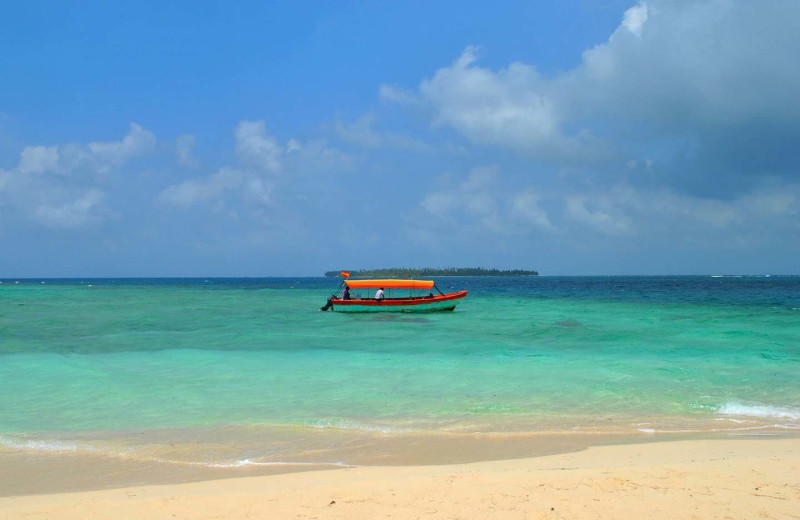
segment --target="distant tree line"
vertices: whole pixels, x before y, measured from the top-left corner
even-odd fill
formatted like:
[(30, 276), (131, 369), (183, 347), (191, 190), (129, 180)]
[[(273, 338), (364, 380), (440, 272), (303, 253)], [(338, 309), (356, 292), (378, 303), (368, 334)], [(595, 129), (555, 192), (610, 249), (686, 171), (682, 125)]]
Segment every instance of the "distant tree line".
[[(495, 268), (489, 269), (479, 267), (475, 268), (457, 267), (450, 267), (446, 268), (389, 268), (356, 270), (350, 271), (350, 277), (394, 278), (413, 277), (411, 278), (442, 276), (537, 276), (538, 272), (534, 270), (524, 270), (520, 269), (506, 270), (500, 270)], [(336, 277), (340, 275), (340, 271), (326, 271), (325, 277)]]

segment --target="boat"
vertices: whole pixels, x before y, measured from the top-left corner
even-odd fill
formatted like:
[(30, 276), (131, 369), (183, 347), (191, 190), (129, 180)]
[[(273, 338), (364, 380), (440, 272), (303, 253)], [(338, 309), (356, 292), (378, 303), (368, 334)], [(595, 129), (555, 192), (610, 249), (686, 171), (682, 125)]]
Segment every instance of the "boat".
[[(464, 290), (450, 293), (442, 293), (432, 280), (392, 279), (360, 279), (350, 280), (346, 276), (339, 289), (343, 289), (342, 294), (335, 293), (320, 310), (332, 310), (336, 312), (403, 312), (408, 313), (446, 311), (453, 311), (461, 299), (467, 295), (468, 291)], [(380, 290), (384, 293), (384, 298), (376, 298), (376, 293)], [(434, 290), (439, 294), (434, 294)]]

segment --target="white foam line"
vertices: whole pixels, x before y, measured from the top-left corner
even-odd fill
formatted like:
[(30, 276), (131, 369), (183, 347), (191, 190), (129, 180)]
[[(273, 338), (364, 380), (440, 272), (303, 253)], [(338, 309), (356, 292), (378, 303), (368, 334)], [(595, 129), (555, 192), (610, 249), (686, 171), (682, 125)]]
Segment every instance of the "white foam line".
[(93, 452), (97, 450), (90, 446), (81, 446), (74, 443), (62, 441), (34, 440), (20, 439), (16, 439), (4, 436), (0, 436), (0, 445), (12, 449), (37, 451), (52, 452), (71, 452), (84, 451)]
[(149, 457), (139, 454), (102, 450), (95, 447), (86, 445), (82, 446), (74, 443), (61, 441), (29, 440), (19, 440), (0, 435), (0, 446), (15, 450), (26, 450), (38, 452), (65, 453), (88, 452), (96, 455), (148, 462), (217, 468), (229, 468), (251, 466), (308, 466), (323, 467), (327, 466), (340, 467), (357, 467), (356, 465), (340, 462), (304, 462), (276, 461), (260, 462), (247, 459), (240, 460), (233, 463), (214, 463), (170, 460), (157, 457)]
[(767, 425), (751, 426), (731, 428), (715, 428), (705, 429), (701, 428), (693, 429), (661, 429), (639, 428), (636, 431), (649, 434), (657, 433), (661, 434), (712, 433), (750, 432), (754, 431), (775, 429), (795, 431), (800, 430), (800, 427), (788, 425), (772, 424), (774, 425)]
[(323, 421), (319, 422), (302, 423), (302, 426), (312, 429), (328, 430), (359, 431), (374, 433), (392, 434), (399, 433), (412, 433), (419, 430), (400, 427), (361, 424), (357, 423), (329, 421)]
[(721, 415), (729, 415), (743, 417), (776, 418), (784, 418), (794, 420), (800, 420), (800, 409), (795, 408), (771, 406), (759, 404), (745, 404), (737, 402), (729, 402), (724, 404), (717, 409), (717, 413)]
[(252, 461), (248, 459), (244, 459), (235, 463), (188, 463), (186, 464), (199, 465), (217, 468), (225, 468), (251, 466), (307, 466), (316, 467), (323, 466), (346, 467), (358, 467), (358, 466), (341, 462), (293, 462), (281, 461), (259, 462)]

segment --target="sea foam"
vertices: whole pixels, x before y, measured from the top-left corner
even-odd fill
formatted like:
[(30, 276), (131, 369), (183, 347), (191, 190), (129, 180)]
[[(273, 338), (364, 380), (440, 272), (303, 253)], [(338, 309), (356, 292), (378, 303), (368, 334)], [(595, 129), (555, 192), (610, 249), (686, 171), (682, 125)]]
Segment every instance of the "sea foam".
[(768, 418), (782, 418), (800, 421), (800, 408), (796, 407), (779, 407), (753, 403), (749, 404), (734, 401), (726, 403), (718, 408), (717, 413), (724, 415), (742, 416)]
[(94, 451), (90, 446), (83, 446), (70, 442), (55, 440), (46, 440), (22, 439), (5, 436), (0, 436), (0, 447), (11, 448), (9, 449), (51, 452), (55, 453), (62, 452)]
[(354, 465), (341, 462), (303, 462), (281, 461), (271, 461), (263, 462), (253, 461), (249, 459), (243, 459), (232, 463), (191, 463), (195, 465), (202, 465), (207, 467), (220, 468), (234, 468), (248, 466), (305, 466), (322, 467), (326, 466), (343, 467), (358, 467)]

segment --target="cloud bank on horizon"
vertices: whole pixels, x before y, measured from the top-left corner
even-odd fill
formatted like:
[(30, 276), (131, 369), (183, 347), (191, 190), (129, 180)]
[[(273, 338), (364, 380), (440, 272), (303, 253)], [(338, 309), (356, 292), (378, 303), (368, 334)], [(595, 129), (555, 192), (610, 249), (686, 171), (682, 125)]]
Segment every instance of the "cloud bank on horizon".
[[(314, 76), (315, 45), (333, 26), (347, 29), (381, 13), (360, 5), (318, 18), (304, 44), (287, 50), (305, 53), (313, 81), (295, 85), (290, 75), (263, 78), (264, 95), (243, 106), (221, 100), (218, 108), (179, 100), (183, 93), (174, 85), (145, 98), (132, 109), (116, 109), (130, 119), (64, 121), (51, 112), (33, 117), (33, 95), (21, 91), (0, 97), (0, 235), (7, 247), (0, 264), (0, 276), (91, 276), (316, 275), (327, 269), (387, 266), (482, 266), (537, 269), (544, 274), (800, 273), (800, 67), (800, 36), (791, 22), (800, 15), (800, 3), (780, 0), (760, 3), (730, 0), (652, 0), (628, 5), (617, 13), (617, 25), (577, 56), (562, 56), (556, 47), (548, 64), (503, 59), (473, 31), (458, 53), (434, 68), (396, 71), (390, 63), (378, 68), (383, 78), (355, 74), (346, 80), (373, 93), (369, 99), (333, 96), (322, 72)], [(493, 43), (521, 39), (531, 46), (547, 46), (553, 34), (528, 35), (510, 12), (507, 31), (485, 35)], [(168, 115), (170, 98), (190, 113), (207, 111), (209, 122), (196, 129)], [(195, 86), (197, 98), (242, 88), (211, 69), (209, 86)], [(344, 43), (337, 55), (342, 71), (367, 66), (368, 58)], [(82, 143), (70, 138), (76, 126), (82, 136), (97, 128), (98, 134)], [(402, 52), (381, 39), (376, 53)], [(276, 60), (275, 71), (296, 61), (297, 55)], [(0, 62), (7, 71), (23, 66)], [(34, 139), (23, 143), (29, 127)]]

